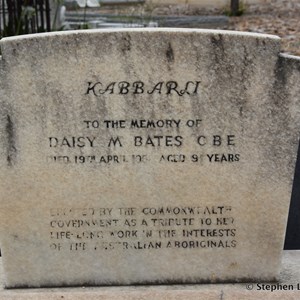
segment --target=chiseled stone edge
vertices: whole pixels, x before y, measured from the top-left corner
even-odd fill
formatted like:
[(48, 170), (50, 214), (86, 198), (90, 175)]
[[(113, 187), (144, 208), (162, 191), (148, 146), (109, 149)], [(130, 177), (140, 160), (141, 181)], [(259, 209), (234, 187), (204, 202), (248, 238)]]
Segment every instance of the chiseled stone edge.
[(6, 75), (6, 63), (5, 58), (3, 54), (5, 52), (0, 41), (1, 52), (0, 59), (0, 119), (0, 128), (3, 128), (5, 130), (0, 130), (0, 140), (2, 145), (7, 145), (7, 147), (0, 147), (0, 164), (2, 163), (1, 160), (6, 161), (2, 165), (12, 166), (15, 156), (16, 152), (14, 134), (14, 126), (12, 121), (11, 114), (12, 109), (9, 100), (9, 96), (7, 95), (6, 82), (7, 84)]
[(157, 32), (168, 33), (201, 33), (207, 35), (213, 34), (217, 35), (242, 36), (266, 39), (281, 40), (281, 38), (275, 35), (255, 33), (249, 32), (238, 31), (222, 30), (198, 29), (176, 28), (165, 28), (129, 28), (113, 29), (101, 29), (79, 30), (75, 30), (55, 32), (43, 33), (30, 34), (18, 36), (8, 37), (1, 39), (0, 44), (2, 44), (13, 41), (18, 41), (30, 39), (46, 38), (54, 36), (82, 35), (91, 34), (108, 33), (129, 32), (127, 33), (136, 32), (153, 33)]

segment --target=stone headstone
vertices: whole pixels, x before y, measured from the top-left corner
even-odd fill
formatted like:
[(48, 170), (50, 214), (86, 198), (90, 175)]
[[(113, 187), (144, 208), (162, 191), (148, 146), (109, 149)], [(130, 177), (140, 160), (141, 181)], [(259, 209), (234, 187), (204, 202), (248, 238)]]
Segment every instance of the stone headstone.
[(279, 54), (281, 40), (275, 36), (244, 33), (198, 30), (134, 29), (128, 30), (82, 31), (31, 35), (3, 39), (1, 43), (2, 55), (0, 74), (1, 78), (0, 135), (1, 247), (7, 287), (146, 284), (259, 281), (274, 280), (278, 277), (298, 142), (300, 114), (299, 105), (299, 58)]

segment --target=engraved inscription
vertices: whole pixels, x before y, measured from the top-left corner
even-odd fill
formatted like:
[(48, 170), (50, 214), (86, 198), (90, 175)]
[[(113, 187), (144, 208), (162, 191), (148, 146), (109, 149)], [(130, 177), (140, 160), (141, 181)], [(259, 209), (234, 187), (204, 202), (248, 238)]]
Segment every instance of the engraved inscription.
[(115, 94), (124, 95), (131, 94), (135, 95), (140, 94), (152, 94), (175, 95), (179, 96), (188, 95), (193, 95), (198, 94), (200, 86), (201, 81), (188, 81), (182, 86), (176, 81), (161, 81), (154, 84), (146, 84), (142, 81), (129, 82), (125, 81), (104, 83), (99, 81), (95, 82), (89, 81), (87, 83), (86, 95), (92, 94), (97, 97), (99, 97), (105, 94)]
[(50, 227), (49, 244), (51, 249), (57, 251), (92, 251), (121, 250), (125, 251), (134, 250), (159, 249), (200, 249), (234, 248), (238, 247), (236, 221), (233, 215), (233, 207), (224, 205), (222, 206), (186, 206), (182, 207), (176, 206), (146, 207), (122, 207), (114, 208), (110, 207), (56, 208), (51, 209), (49, 223)]
[[(163, 163), (167, 162), (174, 163), (235, 163), (241, 161), (241, 156), (236, 149), (238, 143), (236, 135), (230, 132), (227, 134), (203, 134), (201, 127), (203, 123), (202, 118), (188, 120), (176, 119), (155, 120), (151, 119), (111, 120), (82, 120), (83, 128), (92, 132), (90, 136), (85, 135), (75, 136), (52, 136), (48, 137), (48, 148), (54, 150), (79, 149), (78, 154), (62, 155), (48, 155), (47, 161), (50, 162), (73, 164), (104, 164), (117, 165), (125, 163), (139, 163), (156, 162)], [(154, 148), (165, 149), (174, 149), (177, 153), (169, 153), (158, 155), (155, 153), (149, 153), (149, 150)], [(176, 130), (176, 134), (154, 134), (149, 133), (149, 129), (157, 129)], [(195, 136), (196, 134), (185, 136), (179, 132), (181, 128), (199, 129), (199, 134)], [(116, 131), (116, 135), (97, 136), (96, 129), (112, 130)], [(128, 153), (126, 146), (133, 147), (138, 150), (143, 149), (148, 152), (144, 154), (136, 153)], [(194, 148), (187, 153), (180, 150), (185, 144), (191, 142)], [(108, 155), (106, 152), (110, 147), (114, 150), (120, 149), (124, 149), (124, 153), (113, 153), (111, 150)], [(134, 132), (126, 138), (122, 135), (122, 130), (128, 130)], [(92, 149), (94, 153), (86, 155), (81, 151), (85, 149)], [(210, 148), (216, 149), (211, 152), (205, 149)], [(120, 135), (118, 135), (117, 131), (120, 131)], [(138, 135), (137, 131), (142, 131)], [(224, 152), (224, 146), (227, 152)], [(142, 133), (146, 130), (146, 134)]]
[[(47, 162), (55, 164), (107, 167), (116, 168), (123, 165), (142, 165), (149, 164), (156, 166), (167, 164), (187, 164), (198, 166), (217, 164), (236, 164), (242, 159), (239, 149), (239, 133), (217, 126), (212, 129), (206, 124), (211, 124), (199, 112), (190, 118), (183, 117), (179, 114), (168, 118), (159, 118), (143, 116), (139, 118), (100, 118), (94, 117), (78, 120), (78, 134), (60, 133), (51, 133), (45, 140), (48, 151)], [(170, 205), (155, 207), (70, 207), (54, 208), (50, 209), (49, 228), (49, 246), (54, 251), (133, 251), (149, 249), (203, 249), (236, 248), (238, 235), (233, 207), (227, 205), (209, 206), (174, 206)], [(125, 81), (116, 82), (88, 81), (85, 95), (100, 97), (105, 94), (129, 95), (148, 94), (159, 94), (165, 97), (169, 95), (191, 97), (201, 92), (201, 81), (189, 81), (181, 85), (175, 81), (162, 81), (151, 84), (140, 81), (129, 82)]]

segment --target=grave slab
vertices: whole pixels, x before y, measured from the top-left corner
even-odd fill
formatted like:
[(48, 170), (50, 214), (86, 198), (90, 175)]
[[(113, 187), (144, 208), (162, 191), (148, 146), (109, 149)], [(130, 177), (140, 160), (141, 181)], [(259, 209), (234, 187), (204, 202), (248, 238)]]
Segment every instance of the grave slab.
[(280, 39), (275, 36), (222, 31), (175, 29), (133, 29), (82, 31), (41, 34), (1, 39), (0, 86), (0, 191), (1, 195), (0, 236), (6, 288), (33, 287), (197, 283), (274, 281), (278, 279), (298, 144), (300, 120), (299, 58), (280, 54)]

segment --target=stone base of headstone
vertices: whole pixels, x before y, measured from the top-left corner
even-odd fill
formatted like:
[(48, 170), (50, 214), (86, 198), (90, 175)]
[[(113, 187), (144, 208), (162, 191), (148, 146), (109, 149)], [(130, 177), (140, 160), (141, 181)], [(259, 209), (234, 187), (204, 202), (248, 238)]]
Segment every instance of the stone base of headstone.
[(124, 300), (157, 299), (180, 299), (199, 300), (203, 299), (207, 300), (218, 299), (245, 299), (249, 300), (254, 299), (290, 299), (299, 299), (300, 291), (300, 251), (284, 251), (279, 283), (262, 283), (220, 284), (177, 285), (151, 286), (130, 286), (108, 287), (88, 287), (66, 288), (50, 288), (28, 289), (5, 289), (3, 285), (4, 277), (2, 269), (2, 260), (0, 264), (0, 299), (11, 300), (55, 300), (62, 299), (66, 300), (73, 299), (77, 300), (86, 299)]

